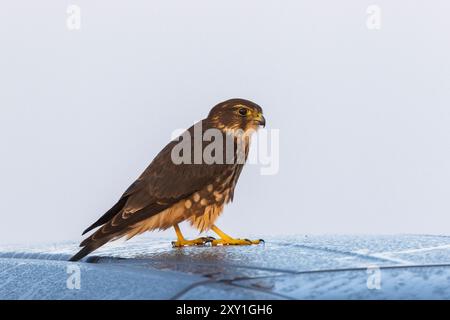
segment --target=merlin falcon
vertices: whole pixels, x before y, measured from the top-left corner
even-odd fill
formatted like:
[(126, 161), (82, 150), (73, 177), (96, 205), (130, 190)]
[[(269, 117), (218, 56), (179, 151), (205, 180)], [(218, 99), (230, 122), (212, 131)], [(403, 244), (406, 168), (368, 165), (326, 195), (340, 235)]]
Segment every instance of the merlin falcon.
[[(141, 175), (125, 192), (114, 206), (84, 231), (83, 235), (96, 228), (97, 230), (80, 244), (81, 250), (69, 260), (78, 261), (106, 243), (124, 237), (128, 239), (147, 231), (164, 230), (174, 227), (178, 240), (171, 242), (174, 247), (192, 246), (209, 244), (213, 246), (222, 245), (251, 245), (260, 243), (264, 240), (254, 240), (233, 238), (218, 228), (215, 223), (227, 203), (233, 200), (235, 187), (248, 156), (251, 134), (261, 126), (265, 126), (265, 120), (262, 109), (259, 105), (245, 99), (231, 99), (218, 104), (212, 108), (207, 117), (192, 126), (176, 139), (165, 146)], [(210, 230), (217, 234), (219, 238), (203, 237), (191, 240), (185, 239), (178, 225), (185, 220), (201, 232)], [(220, 143), (221, 148), (217, 148), (211, 153), (215, 156), (222, 155), (223, 161), (196, 161), (199, 153), (202, 157), (212, 140)], [(190, 161), (174, 161), (175, 148), (179, 148), (181, 137), (194, 137), (193, 142), (189, 144), (189, 148), (177, 153)], [(209, 129), (218, 132), (220, 136), (205, 138)], [(199, 144), (195, 141), (199, 132), (201, 136)], [(228, 141), (233, 142), (230, 149)]]

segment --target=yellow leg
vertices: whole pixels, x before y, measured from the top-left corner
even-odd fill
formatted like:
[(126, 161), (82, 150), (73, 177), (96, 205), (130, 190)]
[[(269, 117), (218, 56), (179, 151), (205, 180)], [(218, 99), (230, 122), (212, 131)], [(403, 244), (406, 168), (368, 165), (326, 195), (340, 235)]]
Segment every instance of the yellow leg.
[(220, 238), (221, 239), (215, 239), (211, 241), (212, 246), (223, 245), (248, 245), (264, 243), (264, 240), (261, 239), (257, 240), (241, 239), (237, 239), (233, 238), (225, 233), (216, 226), (214, 224), (211, 228), (211, 230), (215, 232)]
[(205, 245), (206, 243), (211, 242), (213, 238), (209, 237), (203, 237), (191, 240), (186, 240), (182, 234), (178, 224), (175, 224), (174, 227), (177, 237), (177, 241), (173, 241), (172, 244), (173, 247), (177, 247)]

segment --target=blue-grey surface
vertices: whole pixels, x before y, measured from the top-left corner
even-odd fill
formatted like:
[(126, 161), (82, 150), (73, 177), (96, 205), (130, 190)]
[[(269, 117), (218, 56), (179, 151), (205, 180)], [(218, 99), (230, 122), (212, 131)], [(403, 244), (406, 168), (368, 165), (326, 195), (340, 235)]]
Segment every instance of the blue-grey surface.
[[(71, 263), (65, 261), (78, 247), (73, 243), (67, 243), (29, 247), (17, 246), (1, 246), (0, 251), (0, 298), (5, 299), (431, 299), (450, 299), (450, 237), (429, 235), (341, 236), (301, 236), (266, 238), (266, 245), (246, 247), (194, 247), (177, 249), (171, 248), (169, 239), (158, 239), (142, 237), (126, 242), (111, 243), (81, 262)], [(67, 284), (74, 268), (79, 268), (79, 289)], [(375, 274), (378, 282), (373, 282)]]

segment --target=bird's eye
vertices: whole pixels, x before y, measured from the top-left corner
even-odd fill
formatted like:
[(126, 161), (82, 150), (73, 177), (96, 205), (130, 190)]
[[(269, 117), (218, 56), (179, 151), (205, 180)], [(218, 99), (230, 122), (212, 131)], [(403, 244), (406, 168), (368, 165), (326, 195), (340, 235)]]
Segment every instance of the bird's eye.
[(239, 114), (243, 116), (246, 116), (248, 112), (248, 109), (244, 108), (242, 108), (238, 110)]

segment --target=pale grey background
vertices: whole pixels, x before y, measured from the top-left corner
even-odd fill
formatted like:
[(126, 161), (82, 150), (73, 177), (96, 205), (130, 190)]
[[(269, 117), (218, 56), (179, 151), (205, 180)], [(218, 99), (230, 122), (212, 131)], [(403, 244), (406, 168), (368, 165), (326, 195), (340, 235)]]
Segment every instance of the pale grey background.
[[(192, 0), (126, 1), (97, 0), (49, 1), (1, 1), (0, 12), (0, 215), (0, 243), (78, 240), (81, 231), (108, 209), (165, 144), (175, 128), (186, 127), (204, 116), (215, 103), (233, 97), (249, 98), (263, 106), (269, 128), (279, 128), (281, 137), (280, 172), (274, 176), (260, 176), (258, 166), (247, 167), (238, 185), (234, 204), (228, 207), (218, 223), (232, 235), (320, 233), (448, 233), (450, 228), (450, 41), (450, 1), (331, 1)], [(383, 11), (381, 31), (369, 31), (366, 27), (366, 8), (372, 4), (379, 4)], [(69, 32), (66, 27), (67, 4), (78, 4), (82, 10), (82, 30)]]

